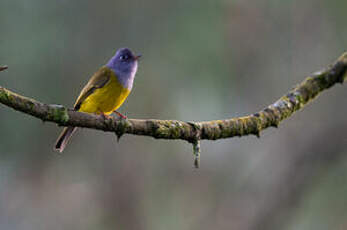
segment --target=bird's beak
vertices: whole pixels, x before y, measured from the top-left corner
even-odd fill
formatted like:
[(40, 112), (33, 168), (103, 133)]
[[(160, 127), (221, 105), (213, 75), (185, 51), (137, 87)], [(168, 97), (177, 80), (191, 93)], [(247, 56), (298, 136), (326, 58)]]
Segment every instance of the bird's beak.
[(140, 53), (139, 55), (135, 56), (135, 60), (139, 60), (142, 56)]

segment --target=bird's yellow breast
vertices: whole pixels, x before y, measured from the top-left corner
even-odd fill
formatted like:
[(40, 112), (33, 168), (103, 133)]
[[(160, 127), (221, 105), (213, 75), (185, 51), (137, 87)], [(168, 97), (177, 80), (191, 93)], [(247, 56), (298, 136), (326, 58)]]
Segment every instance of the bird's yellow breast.
[(129, 94), (130, 90), (122, 86), (114, 73), (112, 73), (109, 81), (102, 87), (97, 89), (83, 101), (80, 107), (79, 111), (90, 113), (95, 113), (100, 114), (98, 113), (110, 114), (121, 106)]

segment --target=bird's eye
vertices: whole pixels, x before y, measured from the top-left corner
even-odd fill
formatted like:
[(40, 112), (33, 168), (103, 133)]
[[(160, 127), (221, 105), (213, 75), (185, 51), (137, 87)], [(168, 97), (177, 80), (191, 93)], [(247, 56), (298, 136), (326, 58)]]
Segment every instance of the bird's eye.
[(122, 61), (125, 60), (129, 59), (129, 56), (127, 55), (121, 55), (119, 59)]

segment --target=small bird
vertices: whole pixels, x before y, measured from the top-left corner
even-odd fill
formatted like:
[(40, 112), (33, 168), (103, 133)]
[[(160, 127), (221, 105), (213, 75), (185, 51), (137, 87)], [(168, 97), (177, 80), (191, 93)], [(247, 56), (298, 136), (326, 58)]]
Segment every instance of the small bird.
[[(105, 66), (101, 67), (90, 79), (81, 92), (74, 105), (74, 110), (82, 112), (98, 114), (104, 116), (108, 115), (114, 112), (120, 117), (125, 119), (127, 117), (116, 111), (123, 103), (130, 93), (132, 88), (135, 75), (137, 71), (138, 61), (141, 55), (136, 56), (127, 48), (120, 48), (116, 53), (108, 62)], [(70, 138), (76, 129), (76, 127), (65, 127), (59, 137), (55, 145), (55, 150), (61, 152), (64, 150)]]

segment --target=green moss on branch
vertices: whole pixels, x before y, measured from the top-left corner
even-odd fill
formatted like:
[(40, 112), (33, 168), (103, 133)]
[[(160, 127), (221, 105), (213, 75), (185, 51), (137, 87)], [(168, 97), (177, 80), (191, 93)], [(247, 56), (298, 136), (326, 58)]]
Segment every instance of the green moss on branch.
[(333, 64), (322, 71), (314, 73), (293, 89), (273, 104), (258, 112), (247, 116), (222, 120), (199, 122), (187, 122), (172, 120), (156, 120), (152, 119), (146, 120), (131, 119), (125, 120), (121, 120), (114, 118), (104, 118), (100, 116), (73, 111), (59, 105), (48, 105), (14, 93), (0, 86), (0, 103), (1, 103), (21, 112), (26, 113), (43, 120), (53, 122), (63, 126), (73, 126), (91, 128), (106, 131), (114, 132), (119, 137), (126, 133), (128, 134), (149, 136), (162, 139), (178, 139), (185, 140), (191, 143), (197, 143), (197, 141), (206, 139), (211, 140), (215, 140), (223, 138), (230, 138), (236, 136), (254, 135), (259, 136), (261, 131), (269, 127), (278, 127), (279, 123), (301, 109), (323, 91), (333, 86), (337, 83), (342, 83), (346, 80), (347, 60), (347, 53), (345, 53)]

